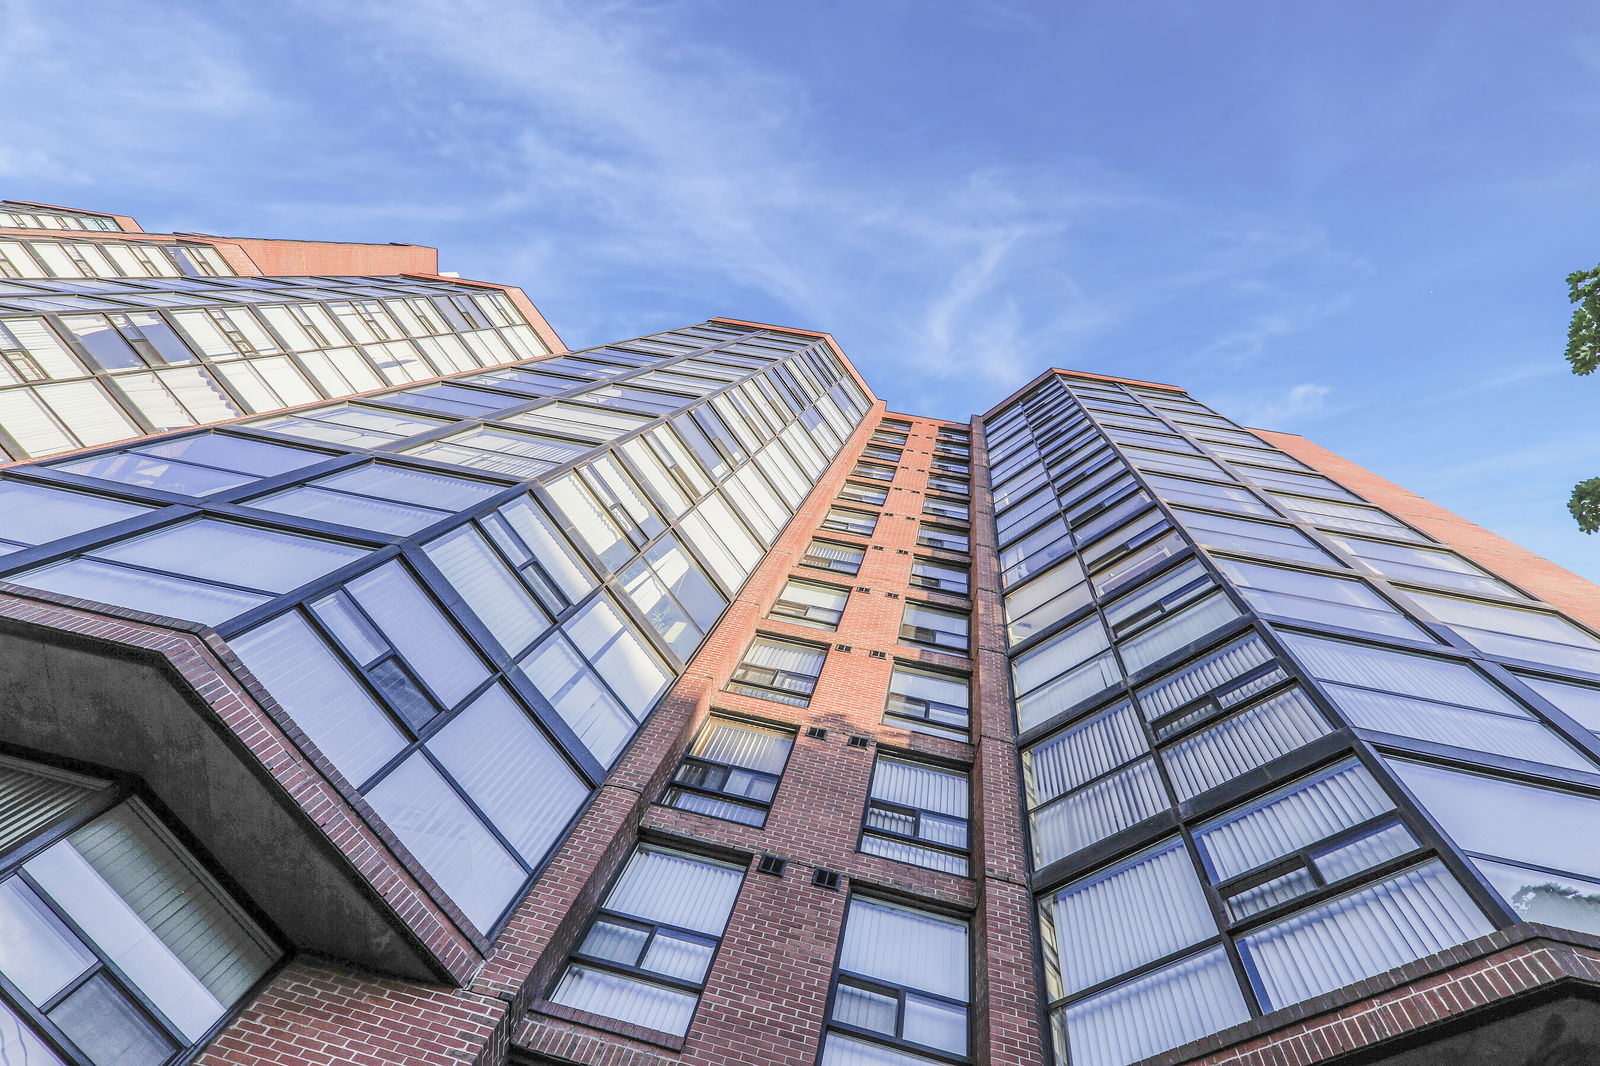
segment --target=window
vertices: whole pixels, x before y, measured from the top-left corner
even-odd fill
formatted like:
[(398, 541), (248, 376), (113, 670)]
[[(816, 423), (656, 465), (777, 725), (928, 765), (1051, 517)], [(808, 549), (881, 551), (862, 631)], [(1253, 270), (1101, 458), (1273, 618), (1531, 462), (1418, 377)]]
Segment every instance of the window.
[(895, 467), (869, 462), (859, 462), (852, 472), (852, 476), (863, 477), (885, 482), (893, 481), (895, 474)]
[(785, 585), (768, 616), (828, 630), (837, 628), (849, 595), (848, 590), (791, 578)]
[(1600, 734), (1600, 689), (1585, 685), (1580, 685), (1527, 675), (1518, 674), (1519, 679), (1537, 693), (1590, 732)]
[(959, 530), (947, 526), (921, 525), (916, 543), (923, 547), (965, 554), (970, 550), (970, 541), (967, 534)]
[(1008, 590), (1004, 597), (1008, 639), (1015, 646), (1089, 605), (1092, 601), (1083, 567), (1076, 557), (1069, 557), (1048, 571)]
[[(0, 828), (0, 969), (16, 996), (0, 995), (0, 1049), (27, 1062), (47, 1066), (68, 1062), (90, 1066), (158, 1066), (199, 1041), (234, 1008), (283, 954), (137, 799), (122, 798), (102, 783), (11, 760), (0, 760), (0, 793), (11, 797)], [(4, 856), (48, 833), (60, 838), (19, 862)], [(44, 1042), (64, 1038), (76, 1045), (77, 1055), (57, 1056)]]
[(1264, 1008), (1269, 1011), (1309, 999), (1493, 931), (1493, 927), (1448, 870), (1436, 859), (1314, 907), (1239, 938), (1239, 946)]
[(717, 948), (742, 884), (743, 870), (728, 864), (642, 844), (635, 850), (549, 997), (556, 1003), (679, 1036), (686, 1034)]
[(970, 511), (968, 505), (964, 502), (930, 495), (925, 498), (923, 513), (936, 517), (958, 521), (968, 521), (970, 517)]
[(276, 493), (250, 500), (248, 506), (275, 513), (287, 514), (400, 536), (411, 534), (505, 490), (502, 486), (429, 472), (369, 463)]
[(366, 556), (367, 550), (335, 542), (203, 517), (175, 524), (94, 549), (91, 553), (8, 577), (10, 581), (71, 596), (156, 614), (210, 624), (222, 622)]
[(1058, 1043), (1066, 1048), (1074, 1066), (1119, 1066), (1147, 1058), (1249, 1019), (1249, 1013), (1225, 953), (1220, 947), (1205, 949), (1074, 1002), (1051, 1016)]
[(910, 581), (911, 586), (956, 595), (966, 596), (970, 590), (970, 580), (968, 571), (929, 559), (917, 558), (913, 563)]
[(1411, 597), (1470, 644), (1484, 652), (1596, 674), (1600, 674), (1600, 639), (1562, 616), (1548, 611), (1523, 609), (1482, 601), (1415, 591)]
[(1288, 677), (1260, 636), (1250, 633), (1206, 654), (1202, 657), (1135, 690), (1135, 694), (1147, 720), (1151, 722), (1159, 740), (1217, 716), (1285, 681)]
[(856, 897), (851, 900), (846, 918), (828, 1030), (820, 1066), (855, 1066), (866, 1063), (892, 1063), (896, 1066), (921, 1066), (942, 1061), (917, 1052), (964, 1058), (968, 1051), (967, 1005), (970, 993), (968, 932), (966, 923), (901, 906)]
[(5, 523), (0, 528), (0, 555), (47, 543), (150, 512), (151, 507), (48, 486), (12, 481), (0, 481), (0, 513), (5, 514)]
[(1369, 586), (1354, 579), (1230, 559), (1219, 559), (1217, 565), (1224, 575), (1234, 582), (1248, 604), (1262, 613), (1316, 622), (1358, 631), (1432, 642), (1428, 634)]
[(1188, 800), (1332, 732), (1326, 720), (1299, 688), (1288, 688), (1200, 729), (1161, 749), (1161, 757), (1180, 800)]
[(520, 478), (532, 477), (590, 450), (589, 445), (528, 433), (479, 425), (438, 440), (412, 446), (404, 450), (405, 454), (449, 464), (494, 471)]
[(1272, 516), (1272, 510), (1260, 501), (1256, 495), (1244, 488), (1153, 473), (1147, 475), (1147, 480), (1158, 497), (1166, 501), (1249, 515)]
[(884, 722), (919, 732), (965, 740), (969, 722), (969, 682), (964, 678), (896, 663), (892, 671)]
[(1426, 538), (1384, 512), (1370, 507), (1322, 500), (1316, 500), (1275, 492), (1270, 494), (1277, 503), (1302, 521), (1324, 528), (1347, 532), (1372, 534), (1411, 541), (1421, 541)]
[(821, 540), (812, 540), (808, 545), (800, 561), (801, 565), (847, 574), (854, 575), (858, 573), (865, 556), (865, 549), (861, 547)]
[(1202, 941), (1217, 938), (1218, 930), (1183, 839), (1171, 838), (1102, 871), (1071, 883), (1055, 892), (1041, 904), (1040, 919), (1047, 928), (1044, 938), (1060, 976), (1052, 975), (1059, 988), (1051, 988), (1053, 998), (1066, 997), (1176, 953)]
[(885, 504), (887, 497), (887, 490), (879, 487), (865, 485), (853, 482), (846, 482), (839, 492), (840, 498), (853, 502), (870, 506), (879, 506)]
[(1454, 842), (1468, 855), (1520, 919), (1595, 933), (1600, 932), (1600, 864), (1590, 844), (1600, 812), (1600, 800), (1590, 796), (1417, 762), (1389, 759), (1389, 764), (1416, 799), (1441, 825)]
[(1407, 737), (1470, 750), (1595, 772), (1592, 762), (1469, 664), (1363, 644), (1285, 632), (1282, 639), (1311, 675), (1323, 681), (1324, 691), (1357, 729)]
[(202, 433), (105, 453), (88, 458), (53, 464), (52, 468), (93, 478), (191, 496), (202, 496), (302, 468), (330, 458), (325, 454), (218, 433)]
[(1351, 759), (1287, 785), (1195, 829), (1195, 839), (1209, 877), (1218, 888), (1234, 921), (1242, 920), (1416, 850), (1420, 844), (1396, 818), (1394, 803), (1365, 768)]
[(1335, 536), (1332, 540), (1358, 559), (1374, 572), (1396, 580), (1415, 581), (1468, 593), (1475, 593), (1512, 598), (1524, 598), (1522, 594), (1454, 553), (1412, 545), (1401, 545), (1355, 537)]
[(834, 532), (851, 534), (866, 537), (871, 536), (876, 527), (878, 517), (870, 513), (835, 507), (830, 510), (820, 524), (820, 528)]
[(793, 732), (714, 716), (707, 722), (677, 768), (663, 802), (677, 808), (758, 827), (762, 827), (793, 744)]
[(798, 706), (808, 705), (826, 656), (826, 647), (766, 637), (758, 636), (749, 647), (742, 662), (732, 673), (727, 690)]
[(329, 443), (354, 448), (372, 448), (454, 424), (449, 420), (409, 415), (346, 403), (318, 407), (305, 412), (256, 420), (249, 423), (250, 427), (296, 438)]
[(899, 635), (903, 641), (965, 654), (970, 646), (970, 618), (967, 614), (918, 603), (906, 603)]
[(1109, 651), (1110, 642), (1103, 623), (1098, 616), (1092, 615), (1081, 622), (1057, 633), (1012, 659), (1012, 669), (1019, 731), (1024, 732), (1077, 707), (1121, 680), (1122, 676)]
[(665, 643), (682, 661), (691, 658), (728, 603), (711, 581), (694, 561), (675, 536), (667, 535), (646, 550), (642, 557), (620, 573), (621, 588)]
[(1296, 528), (1201, 512), (1179, 510), (1174, 513), (1180, 524), (1202, 545), (1253, 555), (1332, 566), (1338, 565), (1332, 557)]
[(1035, 867), (1039, 869), (1168, 809), (1170, 804), (1142, 730), (1129, 702), (1124, 701), (1087, 717), (1022, 751)]
[(875, 764), (860, 851), (965, 877), (968, 873), (968, 775), (882, 755)]

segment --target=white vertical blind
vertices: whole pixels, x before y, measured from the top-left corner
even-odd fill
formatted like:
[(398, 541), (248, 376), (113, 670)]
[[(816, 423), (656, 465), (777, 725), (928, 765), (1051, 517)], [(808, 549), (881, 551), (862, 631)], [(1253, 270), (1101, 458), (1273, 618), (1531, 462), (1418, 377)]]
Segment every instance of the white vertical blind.
[(530, 866), (537, 866), (567, 823), (588, 798), (590, 791), (502, 686), (496, 685), (485, 692), (429, 740), (426, 746)]
[(1097, 714), (1028, 749), (1025, 754), (1034, 805), (1046, 802), (1148, 750), (1144, 735), (1129, 703), (1124, 702)]
[(1199, 639), (1237, 617), (1239, 612), (1220, 591), (1174, 614), (1147, 630), (1120, 643), (1119, 647), (1126, 669), (1131, 672), (1142, 670), (1163, 657)]
[(1302, 691), (1292, 688), (1177, 743), (1162, 752), (1180, 799), (1188, 799), (1328, 733), (1332, 730)]
[(75, 780), (40, 768), (36, 770), (0, 757), (0, 852), (6, 851), (40, 831), (103, 785), (87, 780)]
[(1155, 719), (1199, 698), (1272, 659), (1272, 653), (1258, 636), (1252, 634), (1212, 653), (1203, 660), (1139, 691), (1137, 695), (1147, 717)]
[(647, 920), (694, 930), (711, 936), (721, 936), (742, 884), (743, 870), (713, 861), (649, 847), (640, 847), (631, 857), (621, 877), (607, 898), (605, 908)]
[(1213, 948), (1075, 1003), (1055, 1017), (1058, 1028), (1064, 1023), (1072, 1066), (1123, 1066), (1248, 1020), (1248, 1010), (1222, 948)]
[(1183, 840), (1174, 837), (1114, 867), (1061, 889), (1051, 903), (1061, 975), (1067, 994), (1108, 979), (1216, 934), (1217, 929)]
[(750, 724), (714, 719), (707, 724), (692, 753), (701, 758), (777, 775), (783, 771), (793, 740), (791, 734)]
[(871, 785), (872, 798), (964, 819), (969, 816), (968, 781), (965, 775), (881, 757), (875, 767)]
[(338, 770), (358, 787), (405, 746), (405, 740), (374, 699), (355, 680), (326, 643), (299, 614), (291, 611), (230, 640), (230, 646), (251, 672)]
[(427, 545), (424, 550), (453, 588), (476, 614), (505, 649), (514, 655), (528, 646), (550, 626), (549, 618), (522, 583), (510, 570), (475, 527), (468, 525), (459, 528)]
[(1394, 808), (1392, 802), (1365, 768), (1353, 761), (1277, 791), (1247, 807), (1197, 830), (1196, 840), (1216, 880), (1223, 881)]
[(1169, 801), (1152, 759), (1146, 757), (1113, 774), (1034, 812), (1032, 816), (1033, 844), (1036, 864), (1042, 866), (1168, 809)]
[(841, 970), (965, 1002), (969, 996), (967, 924), (907, 908), (856, 898), (850, 902), (839, 963)]
[(686, 1033), (698, 999), (696, 995), (618, 974), (574, 964), (569, 966), (552, 997), (553, 1002), (639, 1025), (651, 1030), (679, 1035)]
[(1492, 926), (1441, 862), (1431, 862), (1335, 899), (1267, 927), (1240, 940), (1241, 951), (1253, 965), (1265, 1009), (1272, 1010), (1331, 991), (1492, 931)]

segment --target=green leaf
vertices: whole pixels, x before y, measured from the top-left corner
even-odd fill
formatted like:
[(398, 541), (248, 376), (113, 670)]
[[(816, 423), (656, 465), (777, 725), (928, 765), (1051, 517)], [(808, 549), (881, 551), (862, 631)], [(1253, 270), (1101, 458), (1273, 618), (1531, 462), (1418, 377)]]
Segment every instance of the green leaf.
[(1574, 488), (1567, 507), (1582, 531), (1588, 535), (1600, 530), (1600, 476), (1578, 483)]

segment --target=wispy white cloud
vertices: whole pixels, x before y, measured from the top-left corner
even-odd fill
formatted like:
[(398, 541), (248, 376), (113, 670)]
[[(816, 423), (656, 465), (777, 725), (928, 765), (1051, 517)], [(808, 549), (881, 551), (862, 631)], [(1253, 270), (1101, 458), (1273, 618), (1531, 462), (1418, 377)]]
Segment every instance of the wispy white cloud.
[(1309, 418), (1324, 413), (1335, 390), (1327, 384), (1304, 382), (1274, 391), (1256, 391), (1215, 398), (1215, 405), (1242, 424), (1267, 429), (1291, 429)]

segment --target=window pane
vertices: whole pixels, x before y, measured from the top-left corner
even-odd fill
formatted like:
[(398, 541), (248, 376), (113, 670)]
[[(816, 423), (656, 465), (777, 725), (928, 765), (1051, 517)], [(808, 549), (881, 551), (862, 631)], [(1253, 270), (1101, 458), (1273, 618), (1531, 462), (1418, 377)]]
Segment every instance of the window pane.
[(1073, 1004), (1055, 1017), (1058, 1033), (1064, 1026), (1066, 1042), (1073, 1066), (1123, 1066), (1248, 1020), (1249, 1013), (1222, 948), (1212, 948)]
[(694, 994), (573, 963), (567, 969), (551, 998), (553, 1002), (639, 1025), (651, 1030), (679, 1035), (686, 1033), (698, 999)]
[(98, 974), (77, 989), (51, 1011), (50, 1018), (75, 1045), (94, 1063), (121, 1066), (157, 1066), (168, 1058), (175, 1049), (171, 1039), (157, 1029), (105, 974)]
[(171, 526), (96, 550), (95, 556), (182, 575), (276, 593), (288, 592), (368, 554), (367, 550), (333, 542), (212, 519), (199, 519)]
[(16, 550), (20, 546), (38, 545), (149, 512), (153, 508), (72, 491), (18, 482), (0, 482), (0, 512), (5, 515), (4, 525), (0, 525), (0, 556)]
[(451, 707), (489, 676), (486, 667), (399, 562), (390, 562), (348, 583), (346, 588), (444, 706)]
[[(0, 884), (0, 970), (35, 1004), (45, 1003), (96, 962), (95, 957), (20, 878), (14, 877)], [(6, 1046), (0, 1036), (0, 1051)]]
[(1292, 688), (1172, 745), (1163, 751), (1163, 760), (1168, 768), (1180, 799), (1186, 800), (1331, 732), (1331, 728), (1301, 691)]
[(370, 805), (480, 932), (489, 932), (528, 877), (420, 752), (409, 757), (366, 794)]
[(1492, 931), (1492, 927), (1457, 882), (1439, 862), (1433, 861), (1296, 915), (1240, 939), (1240, 950), (1253, 969), (1264, 1008), (1273, 1010), (1320, 995)]
[(270, 596), (221, 588), (196, 581), (139, 571), (84, 558), (74, 559), (11, 576), (7, 579), (18, 584), (88, 600), (206, 624), (216, 624), (269, 601)]
[(839, 962), (840, 970), (966, 1002), (969, 995), (967, 930), (965, 923), (901, 907), (855, 898), (850, 902)]
[(637, 724), (597, 678), (582, 658), (565, 638), (556, 633), (520, 661), (519, 665), (539, 692), (552, 704), (556, 712), (602, 766), (608, 766), (631, 737)]
[(490, 632), (511, 655), (520, 653), (550, 626), (549, 617), (475, 526), (467, 525), (429, 543), (424, 550), (462, 599), (483, 622)]
[(1053, 927), (1058, 963), (1064, 987), (1060, 995), (1076, 992), (1217, 934), (1216, 924), (1183, 841), (1173, 838), (1107, 870), (1067, 886), (1045, 904)]
[(578, 809), (587, 801), (590, 792), (552, 745), (504, 690), (496, 685), (472, 703), (428, 742), (428, 747), (454, 779), (531, 866), (538, 866)]
[(634, 853), (603, 905), (607, 909), (646, 920), (692, 930), (711, 936), (721, 936), (742, 886), (743, 872), (740, 868), (661, 849), (641, 847)]
[(1236, 583), (1248, 603), (1263, 613), (1307, 620), (1365, 632), (1377, 633), (1423, 641), (1432, 640), (1427, 634), (1370, 587), (1355, 580), (1228, 559), (1218, 559), (1218, 567)]

